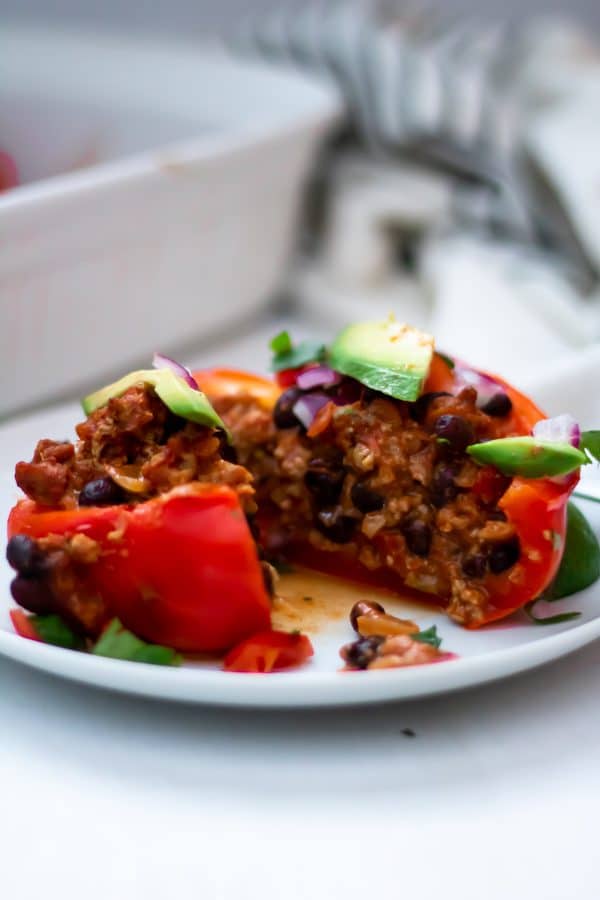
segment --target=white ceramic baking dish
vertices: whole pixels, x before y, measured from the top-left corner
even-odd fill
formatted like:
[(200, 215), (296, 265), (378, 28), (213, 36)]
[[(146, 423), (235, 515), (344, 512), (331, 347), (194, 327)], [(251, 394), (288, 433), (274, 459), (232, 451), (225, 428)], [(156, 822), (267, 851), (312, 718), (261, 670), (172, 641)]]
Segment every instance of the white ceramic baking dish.
[(168, 352), (198, 344), (220, 330), (233, 329), (258, 310), (278, 286), (290, 247), (302, 184), (321, 139), (340, 113), (338, 98), (327, 88), (293, 73), (232, 59), (218, 49), (128, 41), (117, 37), (13, 27), (0, 32), (0, 146), (16, 157), (23, 185), (0, 196), (0, 416), (82, 388), (145, 361), (156, 347)]

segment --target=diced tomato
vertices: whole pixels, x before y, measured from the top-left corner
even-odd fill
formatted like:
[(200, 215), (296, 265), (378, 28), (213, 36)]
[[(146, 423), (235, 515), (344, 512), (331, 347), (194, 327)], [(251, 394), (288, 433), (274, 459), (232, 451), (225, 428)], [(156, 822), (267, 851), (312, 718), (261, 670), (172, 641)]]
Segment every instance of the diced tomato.
[(299, 633), (290, 633), (273, 630), (259, 633), (243, 641), (232, 649), (226, 656), (224, 662), (224, 670), (234, 672), (257, 673), (266, 673), (300, 665), (313, 656), (314, 652), (311, 642), (307, 636)]
[(275, 375), (275, 379), (280, 388), (285, 389), (296, 384), (297, 379), (300, 374), (312, 368), (318, 367), (319, 363), (315, 360), (298, 367), (279, 371)]
[(29, 617), (22, 609), (11, 609), (9, 613), (11, 621), (16, 632), (22, 637), (39, 642), (41, 638), (37, 632)]

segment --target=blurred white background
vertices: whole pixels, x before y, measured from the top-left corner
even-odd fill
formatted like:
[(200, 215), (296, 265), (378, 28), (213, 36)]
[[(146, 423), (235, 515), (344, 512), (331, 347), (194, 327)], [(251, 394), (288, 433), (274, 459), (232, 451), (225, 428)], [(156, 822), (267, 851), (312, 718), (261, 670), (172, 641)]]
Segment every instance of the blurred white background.
[[(104, 26), (155, 31), (192, 36), (195, 29), (226, 29), (248, 12), (272, 10), (279, 5), (270, 0), (175, 0), (156, 2), (149, 0), (130, 0), (124, 4), (121, 0), (83, 0), (1, 0), (0, 11), (12, 18), (42, 18), (56, 22), (91, 23)], [(561, 0), (506, 0), (500, 5), (492, 0), (438, 0), (422, 4), (428, 8), (438, 7), (448, 14), (453, 11), (498, 19), (513, 18), (526, 18), (531, 15), (564, 13), (576, 18), (583, 17), (590, 22), (600, 26), (600, 4), (595, 0), (573, 0), (568, 4)], [(306, 0), (287, 0), (288, 4), (303, 8)]]

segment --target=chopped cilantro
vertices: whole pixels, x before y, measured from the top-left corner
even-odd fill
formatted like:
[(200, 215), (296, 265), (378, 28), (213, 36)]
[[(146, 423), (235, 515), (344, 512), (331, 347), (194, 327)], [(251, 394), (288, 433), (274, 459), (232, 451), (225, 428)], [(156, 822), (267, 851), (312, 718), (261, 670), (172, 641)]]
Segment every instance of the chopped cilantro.
[(581, 432), (580, 443), (580, 449), (587, 453), (587, 455), (594, 459), (595, 461), (600, 462), (600, 429)]
[(282, 355), (291, 352), (292, 348), (292, 342), (289, 333), (284, 330), (277, 334), (270, 342), (270, 348), (275, 355)]
[(50, 614), (48, 615), (35, 615), (30, 617), (31, 622), (42, 641), (46, 643), (51, 644), (69, 649), (82, 649), (84, 643), (82, 638), (70, 629), (57, 614)]
[(538, 617), (533, 612), (533, 608), (538, 601), (534, 600), (524, 606), (524, 611), (533, 623), (540, 625), (553, 625), (558, 624), (572, 620), (581, 616), (581, 612), (575, 611), (562, 613), (547, 617)]
[(455, 367), (455, 363), (453, 359), (447, 355), (439, 351), (436, 351), (436, 355), (440, 357), (452, 371)]
[(325, 357), (326, 349), (323, 344), (309, 340), (305, 340), (294, 346), (287, 331), (282, 331), (271, 340), (270, 347), (273, 352), (271, 367), (274, 372), (297, 368), (311, 362), (322, 362)]
[(109, 624), (93, 648), (92, 653), (96, 655), (118, 659), (142, 662), (158, 665), (168, 665), (175, 666), (181, 664), (181, 657), (172, 648), (146, 643), (124, 628), (118, 619), (113, 619)]
[(442, 640), (437, 633), (437, 626), (434, 625), (427, 629), (411, 635), (411, 639), (424, 643), (429, 644), (437, 649), (441, 646)]

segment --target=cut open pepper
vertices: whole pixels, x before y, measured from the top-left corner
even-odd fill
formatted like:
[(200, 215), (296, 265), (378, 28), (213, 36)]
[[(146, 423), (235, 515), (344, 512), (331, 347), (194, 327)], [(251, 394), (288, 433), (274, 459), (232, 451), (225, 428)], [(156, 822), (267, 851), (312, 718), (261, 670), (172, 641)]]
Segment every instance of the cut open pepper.
[[(63, 612), (67, 620), (76, 621), (91, 636), (97, 636), (108, 621), (116, 617), (131, 631), (148, 641), (163, 644), (185, 652), (216, 652), (226, 650), (252, 634), (270, 628), (270, 605), (253, 539), (235, 492), (226, 486), (192, 483), (133, 506), (85, 507), (55, 510), (42, 507), (29, 500), (20, 501), (9, 514), (8, 536), (23, 534), (35, 539), (61, 538), (68, 542), (81, 535), (93, 542), (92, 559), (71, 568), (68, 574), (76, 579)], [(82, 623), (80, 607), (84, 607), (86, 617)]]
[[(482, 582), (488, 595), (488, 603), (479, 618), (465, 621), (467, 627), (474, 628), (504, 617), (540, 596), (556, 576), (563, 553), (566, 536), (568, 500), (579, 479), (577, 472), (556, 481), (546, 478), (529, 479), (514, 476), (508, 484), (492, 466), (481, 467), (480, 476), (474, 490), (484, 494), (488, 489), (495, 497), (498, 507), (514, 527), (520, 551), (517, 562), (501, 574), (488, 572)], [(212, 400), (218, 398), (226, 387), (227, 394), (244, 393), (260, 396), (263, 403), (274, 406), (279, 390), (295, 382), (296, 370), (277, 373), (278, 386), (261, 378), (231, 371), (222, 374), (216, 370), (195, 373), (195, 378)], [(291, 551), (297, 561), (336, 574), (393, 588), (393, 573), (368, 570), (347, 556), (342, 549), (336, 554), (319, 551), (311, 547), (294, 545)], [(511, 400), (511, 412), (496, 422), (496, 433), (501, 436), (530, 434), (534, 425), (546, 416), (533, 401), (499, 377), (485, 373), (476, 373), (496, 383)], [(423, 391), (457, 394), (464, 385), (450, 363), (443, 356), (435, 354)], [(501, 481), (504, 486), (498, 499), (498, 485)], [(444, 602), (444, 598), (436, 598), (436, 602)]]

